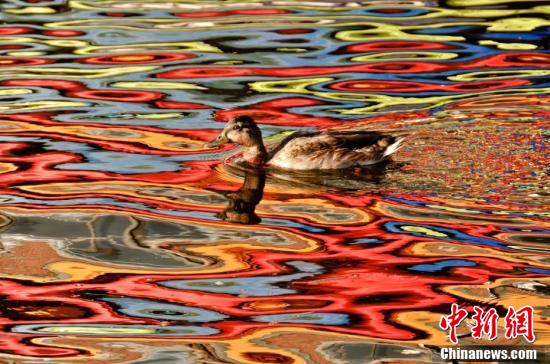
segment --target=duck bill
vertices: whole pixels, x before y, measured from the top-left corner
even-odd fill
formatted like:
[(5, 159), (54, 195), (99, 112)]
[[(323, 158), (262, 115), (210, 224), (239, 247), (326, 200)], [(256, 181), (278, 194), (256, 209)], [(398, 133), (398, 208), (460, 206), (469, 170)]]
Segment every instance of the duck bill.
[(225, 135), (225, 133), (222, 133), (215, 139), (203, 145), (206, 146), (204, 147), (211, 148), (217, 147), (224, 144), (225, 144), (229, 142), (229, 140)]

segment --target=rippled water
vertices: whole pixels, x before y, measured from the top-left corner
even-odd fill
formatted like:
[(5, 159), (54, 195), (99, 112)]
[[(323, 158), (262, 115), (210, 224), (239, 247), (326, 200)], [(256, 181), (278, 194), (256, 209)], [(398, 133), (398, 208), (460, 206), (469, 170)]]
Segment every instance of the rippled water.
[[(0, 4), (0, 175), (1, 197), (0, 357), (7, 362), (30, 363), (39, 358), (52, 362), (121, 363), (364, 363), (376, 359), (407, 358), (430, 363), (435, 349), (449, 343), (438, 322), (454, 302), (469, 310), (474, 306), (495, 307), (502, 316), (510, 306), (534, 305), (538, 347), (550, 344), (547, 320), (549, 270), (547, 192), (548, 80), (550, 55), (543, 48), (548, 41), (549, 5), (538, 1), (477, 0), (422, 1), (275, 1), (9, 0)], [(214, 137), (228, 119), (238, 115), (252, 115), (260, 124), (264, 137), (273, 144), (293, 130), (383, 130), (409, 139), (390, 164), (358, 173), (309, 174), (251, 173), (231, 166), (225, 159), (237, 148), (205, 149), (202, 144)], [(476, 343), (463, 325), (461, 343)], [(503, 339), (482, 344), (525, 344)]]

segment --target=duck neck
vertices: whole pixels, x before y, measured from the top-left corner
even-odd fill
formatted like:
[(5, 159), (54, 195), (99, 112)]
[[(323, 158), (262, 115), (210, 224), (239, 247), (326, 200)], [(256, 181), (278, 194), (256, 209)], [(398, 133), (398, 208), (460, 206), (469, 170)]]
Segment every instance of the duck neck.
[(262, 143), (254, 143), (250, 145), (244, 145), (243, 158), (247, 163), (254, 165), (259, 165), (264, 164), (267, 160), (268, 154), (265, 147)]

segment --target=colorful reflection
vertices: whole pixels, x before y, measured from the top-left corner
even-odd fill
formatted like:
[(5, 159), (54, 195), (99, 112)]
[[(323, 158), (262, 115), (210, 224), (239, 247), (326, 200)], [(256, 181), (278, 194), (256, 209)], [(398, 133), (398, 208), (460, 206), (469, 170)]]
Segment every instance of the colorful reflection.
[[(427, 1), (372, 2), (342, 1), (219, 1), (20, 0), (0, 3), (0, 72), (0, 230), (0, 357), (9, 363), (31, 361), (105, 363), (164, 362), (295, 363), (361, 363), (379, 360), (431, 362), (450, 341), (437, 324), (455, 302), (472, 313), (474, 305), (495, 309), (503, 317), (509, 307), (534, 306), (536, 348), (550, 344), (547, 317), (549, 274), (546, 140), (548, 136), (548, 7), (536, 2), (484, 1), (448, 1), (446, 5)], [(204, 148), (231, 117), (253, 115), (271, 146), (295, 130), (383, 130), (409, 138), (392, 162), (374, 169), (317, 174), (243, 170), (231, 164), (234, 147)], [(478, 344), (464, 324), (458, 331), (460, 344)], [(499, 338), (483, 345), (527, 345), (522, 339)]]

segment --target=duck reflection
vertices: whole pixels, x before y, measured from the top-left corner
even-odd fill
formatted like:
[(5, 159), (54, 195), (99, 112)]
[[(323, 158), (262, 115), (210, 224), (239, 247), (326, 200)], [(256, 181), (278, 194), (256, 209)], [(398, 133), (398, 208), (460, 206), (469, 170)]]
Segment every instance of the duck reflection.
[(262, 199), (265, 185), (266, 175), (265, 170), (245, 170), (245, 176), (244, 183), (238, 191), (226, 194), (226, 196), (229, 200), (228, 206), (222, 211), (216, 214), (217, 217), (225, 221), (243, 224), (257, 224), (262, 220), (255, 214), (255, 209), (257, 205)]
[(241, 224), (256, 224), (261, 222), (261, 218), (255, 213), (255, 208), (262, 199), (266, 182), (266, 174), (272, 189), (286, 191), (290, 189), (298, 189), (307, 192), (315, 191), (350, 190), (372, 191), (377, 189), (384, 176), (389, 163), (385, 161), (369, 167), (328, 171), (289, 171), (274, 169), (250, 169), (242, 166), (230, 165), (225, 166), (226, 171), (236, 176), (242, 176), (244, 171), (244, 182), (238, 191), (224, 194), (228, 201), (227, 207), (215, 215), (221, 220)]
[(313, 193), (325, 191), (359, 191), (375, 193), (378, 191), (380, 185), (384, 179), (389, 166), (393, 168), (400, 168), (394, 162), (384, 161), (373, 166), (336, 170), (314, 171), (292, 171), (273, 169), (269, 169), (268, 174), (269, 183), (282, 191), (296, 188), (301, 189), (306, 193)]

